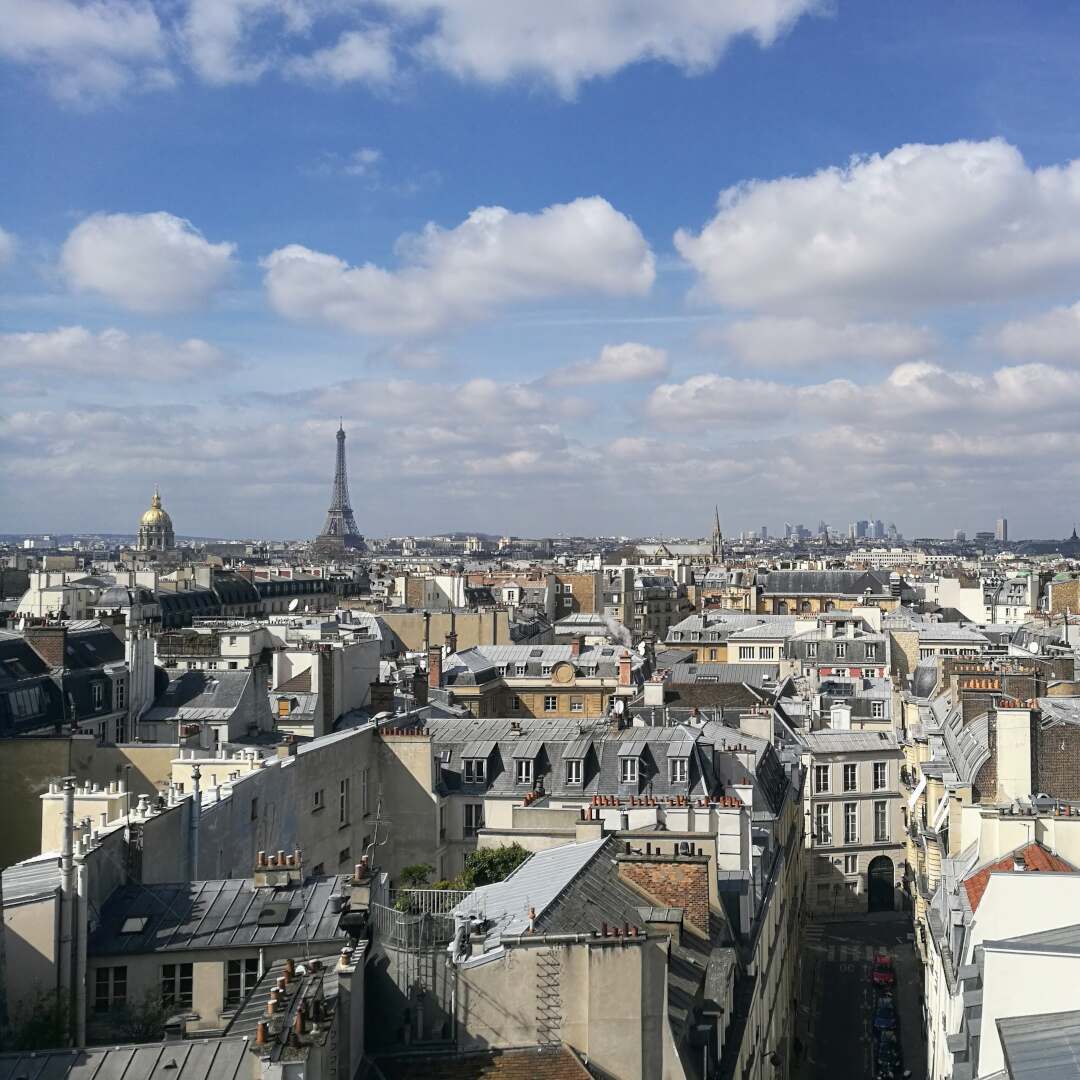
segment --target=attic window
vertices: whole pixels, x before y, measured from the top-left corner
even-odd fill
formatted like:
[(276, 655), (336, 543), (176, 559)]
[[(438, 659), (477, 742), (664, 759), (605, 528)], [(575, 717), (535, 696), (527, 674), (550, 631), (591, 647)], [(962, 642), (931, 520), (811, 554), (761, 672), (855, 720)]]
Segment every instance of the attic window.
[(120, 929), (120, 934), (139, 934), (144, 931), (149, 921), (148, 916), (130, 916), (125, 919)]

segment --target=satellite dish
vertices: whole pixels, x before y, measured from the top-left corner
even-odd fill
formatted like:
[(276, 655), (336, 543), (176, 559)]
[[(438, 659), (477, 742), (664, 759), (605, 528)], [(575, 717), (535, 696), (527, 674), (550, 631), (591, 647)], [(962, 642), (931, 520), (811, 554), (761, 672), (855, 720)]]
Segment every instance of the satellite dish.
[(625, 702), (620, 698), (615, 701), (613, 708), (616, 715), (622, 715), (625, 710)]
[(288, 607), (288, 611), (295, 612), (299, 608), (300, 604), (299, 598), (293, 598), (289, 603)]

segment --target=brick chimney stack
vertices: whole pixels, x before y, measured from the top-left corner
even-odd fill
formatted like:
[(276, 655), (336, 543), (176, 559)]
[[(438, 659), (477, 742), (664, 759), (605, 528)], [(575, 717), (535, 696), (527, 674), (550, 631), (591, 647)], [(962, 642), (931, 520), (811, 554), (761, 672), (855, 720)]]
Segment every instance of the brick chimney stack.
[(25, 640), (51, 669), (65, 668), (67, 627), (63, 625), (47, 624), (27, 626), (24, 631)]
[(632, 659), (628, 650), (624, 649), (620, 655), (618, 669), (618, 685), (622, 687), (628, 687), (632, 685)]
[(571, 657), (576, 659), (581, 655), (583, 644), (583, 638), (579, 635), (573, 637), (570, 643)]
[(430, 646), (428, 650), (427, 665), (429, 689), (441, 689), (443, 676), (442, 666), (443, 660), (441, 646)]

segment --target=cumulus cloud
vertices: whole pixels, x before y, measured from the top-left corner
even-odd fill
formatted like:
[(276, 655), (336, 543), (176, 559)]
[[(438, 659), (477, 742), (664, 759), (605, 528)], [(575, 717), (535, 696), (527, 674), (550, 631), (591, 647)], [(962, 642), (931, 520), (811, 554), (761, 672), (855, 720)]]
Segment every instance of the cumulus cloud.
[(144, 0), (31, 0), (0, 0), (0, 57), (26, 66), (42, 76), (55, 97), (67, 103), (86, 106), (115, 97), (129, 88), (152, 88), (171, 85), (173, 79), (165, 63), (165, 34), (152, 5)]
[(702, 343), (708, 346), (720, 346), (745, 365), (758, 368), (791, 369), (841, 361), (896, 362), (927, 354), (935, 344), (935, 335), (928, 328), (893, 322), (823, 322), (811, 317), (762, 316), (752, 319), (738, 320), (712, 329), (702, 335)]
[(354, 82), (385, 83), (392, 79), (396, 69), (389, 31), (384, 28), (343, 32), (335, 44), (318, 50), (308, 55), (295, 57), (286, 64), (286, 73), (301, 79), (338, 85)]
[(1080, 280), (1080, 160), (1031, 170), (1015, 147), (997, 140), (939, 145), (905, 145), (886, 154), (855, 158), (843, 168), (831, 167), (809, 176), (747, 182), (722, 192), (716, 214), (698, 234), (680, 229), (674, 238), (679, 253), (700, 274), (695, 295), (730, 307), (801, 313), (824, 306), (838, 311), (908, 309), (993, 299)]
[(1009, 321), (994, 331), (984, 335), (983, 341), (1007, 355), (1018, 357), (1033, 357), (1058, 361), (1075, 361), (1080, 359), (1080, 302), (1070, 306), (1057, 308), (1026, 318)]
[(665, 350), (633, 342), (604, 345), (597, 357), (561, 367), (550, 373), (545, 380), (549, 385), (556, 386), (621, 383), (663, 378), (668, 373), (670, 365)]
[(166, 212), (142, 214), (95, 214), (74, 227), (62, 249), (61, 266), (75, 288), (99, 293), (122, 308), (143, 313), (161, 313), (186, 310), (202, 305), (233, 269), (234, 243), (209, 243), (191, 223)]
[(0, 370), (17, 372), (23, 375), (59, 375), (92, 379), (99, 377), (177, 381), (196, 375), (219, 371), (230, 363), (221, 350), (198, 337), (176, 342), (158, 334), (132, 336), (120, 329), (107, 329), (96, 334), (81, 326), (68, 326), (45, 332), (25, 332), (0, 335)]
[(504, 0), (387, 0), (387, 6), (410, 18), (425, 17), (435, 19), (434, 29), (417, 45), (420, 55), (462, 78), (497, 84), (521, 76), (544, 79), (569, 98), (584, 80), (609, 75), (640, 61), (657, 61), (673, 65), (689, 74), (701, 73), (715, 66), (733, 37), (751, 35), (762, 47), (770, 44), (801, 16), (823, 7), (817, 0), (670, 0), (662, 5), (646, 0), (546, 0), (542, 3), (508, 3)]
[(376, 334), (425, 334), (482, 318), (499, 307), (573, 294), (641, 295), (649, 291), (655, 276), (654, 257), (638, 227), (599, 196), (548, 207), (537, 214), (515, 213), (501, 207), (479, 207), (462, 223), (449, 231), (430, 222), (420, 234), (403, 237), (397, 247), (404, 264), (400, 270), (388, 270), (369, 263), (353, 268), (340, 258), (295, 244), (276, 250), (263, 260), (269, 297), (276, 310), (293, 319), (315, 318), (356, 332)]

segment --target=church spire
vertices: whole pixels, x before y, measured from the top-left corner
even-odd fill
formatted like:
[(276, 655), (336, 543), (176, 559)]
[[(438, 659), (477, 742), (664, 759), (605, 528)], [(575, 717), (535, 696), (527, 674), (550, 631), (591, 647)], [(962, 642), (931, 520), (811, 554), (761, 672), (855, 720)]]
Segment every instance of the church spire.
[(711, 554), (714, 559), (722, 562), (724, 557), (724, 545), (723, 536), (720, 523), (718, 505), (715, 505), (715, 512), (714, 525), (712, 536)]

